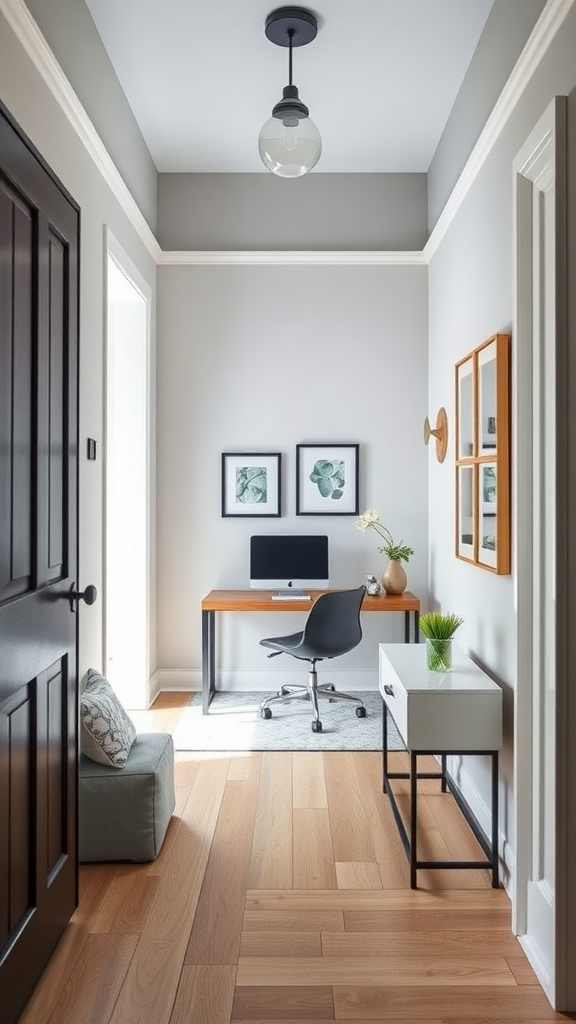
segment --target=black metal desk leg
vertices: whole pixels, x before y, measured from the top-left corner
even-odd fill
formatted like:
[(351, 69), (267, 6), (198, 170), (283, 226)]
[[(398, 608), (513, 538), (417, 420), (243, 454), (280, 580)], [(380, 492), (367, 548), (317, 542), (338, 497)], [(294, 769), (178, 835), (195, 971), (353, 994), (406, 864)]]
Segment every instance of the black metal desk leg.
[(499, 832), (499, 803), (498, 799), (499, 777), (499, 763), (498, 751), (492, 752), (492, 887), (499, 888), (499, 844), (498, 840)]
[(405, 611), (404, 616), (404, 643), (410, 643), (410, 611)]
[(418, 610), (415, 610), (414, 615), (414, 643), (419, 643), (419, 624), (420, 614)]
[(417, 888), (417, 755), (414, 751), (410, 751), (410, 887), (413, 889)]
[(207, 714), (215, 689), (215, 668), (214, 664), (215, 648), (215, 640), (214, 636), (215, 630), (215, 612), (202, 610), (202, 708), (203, 714)]
[(388, 710), (386, 702), (383, 700), (382, 734), (383, 764), (383, 792), (386, 792), (386, 781), (388, 774)]

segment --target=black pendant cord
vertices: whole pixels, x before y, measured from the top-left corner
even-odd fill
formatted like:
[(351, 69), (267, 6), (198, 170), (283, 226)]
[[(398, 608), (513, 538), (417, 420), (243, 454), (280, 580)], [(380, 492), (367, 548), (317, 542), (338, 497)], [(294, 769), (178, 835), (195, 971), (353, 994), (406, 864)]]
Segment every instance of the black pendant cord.
[(292, 79), (293, 75), (292, 70), (292, 63), (293, 43), (294, 29), (290, 28), (288, 29), (289, 45), (289, 85), (292, 86)]

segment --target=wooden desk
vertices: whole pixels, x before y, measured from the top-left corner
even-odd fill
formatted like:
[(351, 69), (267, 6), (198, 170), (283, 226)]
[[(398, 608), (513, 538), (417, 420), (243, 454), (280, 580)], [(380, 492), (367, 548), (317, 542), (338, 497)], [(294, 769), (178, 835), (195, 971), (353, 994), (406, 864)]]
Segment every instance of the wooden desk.
[[(383, 643), (379, 645), (379, 686), (383, 701), (383, 788), (390, 800), (396, 822), (410, 865), (410, 886), (417, 888), (417, 868), (491, 868), (492, 886), (498, 888), (498, 751), (502, 744), (502, 689), (461, 650), (453, 647), (453, 670), (444, 674), (427, 670), (425, 644), (408, 645)], [(417, 852), (417, 784), (419, 778), (440, 779), (442, 792), (450, 791), (487, 857), (485, 861), (437, 861), (419, 860)], [(487, 839), (447, 769), (447, 755), (490, 754), (492, 761), (491, 841)], [(387, 742), (388, 714), (392, 716), (410, 758), (410, 772), (389, 772)], [(390, 779), (410, 779), (410, 818), (408, 830), (403, 821), (390, 783)], [(440, 754), (442, 769), (438, 772), (417, 772), (417, 757), (422, 754)]]
[[(202, 600), (202, 698), (203, 714), (206, 714), (215, 691), (215, 646), (216, 612), (276, 612), (280, 611), (307, 612), (317, 598), (327, 591), (319, 590), (309, 590), (311, 600), (273, 600), (272, 596), (276, 591), (246, 590), (213, 590)], [(410, 613), (413, 614), (413, 631), (414, 643), (419, 641), (419, 623), (420, 601), (414, 594), (407, 591), (400, 595), (365, 596), (361, 608), (361, 612), (403, 612), (405, 617), (405, 642), (410, 643)]]

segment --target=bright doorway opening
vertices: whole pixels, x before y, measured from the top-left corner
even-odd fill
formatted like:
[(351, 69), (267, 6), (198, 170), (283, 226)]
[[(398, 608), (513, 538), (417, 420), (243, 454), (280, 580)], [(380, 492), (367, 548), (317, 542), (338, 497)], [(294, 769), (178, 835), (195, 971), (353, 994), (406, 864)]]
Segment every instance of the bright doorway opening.
[(150, 462), (149, 409), (149, 294), (145, 294), (145, 284), (136, 282), (133, 268), (126, 268), (129, 262), (109, 240), (107, 264), (107, 347), (105, 517), (105, 623), (104, 638), (106, 675), (125, 707), (139, 709), (148, 707), (149, 683), (149, 466)]

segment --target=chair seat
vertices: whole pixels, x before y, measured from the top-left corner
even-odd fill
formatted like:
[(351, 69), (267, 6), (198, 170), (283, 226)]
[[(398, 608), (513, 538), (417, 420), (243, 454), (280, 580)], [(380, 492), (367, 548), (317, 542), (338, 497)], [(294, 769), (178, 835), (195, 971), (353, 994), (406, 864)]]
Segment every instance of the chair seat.
[(301, 641), (304, 633), (301, 630), (300, 632), (284, 636), (265, 638), (260, 641), (260, 646), (268, 647), (281, 653), (283, 653), (286, 648), (296, 648)]

